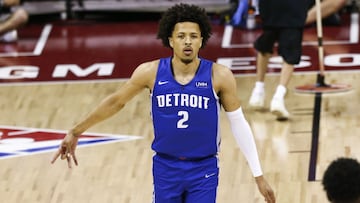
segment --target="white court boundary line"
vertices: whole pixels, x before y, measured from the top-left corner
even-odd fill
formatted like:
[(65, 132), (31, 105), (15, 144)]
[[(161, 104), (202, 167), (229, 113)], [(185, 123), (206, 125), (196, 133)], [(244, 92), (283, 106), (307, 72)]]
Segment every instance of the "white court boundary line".
[(42, 52), (49, 37), (52, 27), (52, 25), (50, 24), (46, 24), (43, 29), (39, 38), (33, 51), (31, 52), (12, 52), (0, 53), (0, 57), (11, 57), (28, 56), (37, 56), (41, 55)]
[[(352, 13), (350, 18), (349, 39), (350, 40), (344, 41), (346, 40), (340, 41), (323, 41), (323, 45), (338, 45), (355, 44), (359, 42), (359, 14), (357, 13)], [(224, 29), (224, 33), (222, 42), (221, 47), (224, 48), (249, 48), (253, 47), (253, 43), (239, 44), (231, 44), (231, 41), (234, 27), (231, 25), (226, 25)], [(303, 46), (314, 46), (318, 45), (318, 41), (306, 41), (308, 42), (303, 42)]]

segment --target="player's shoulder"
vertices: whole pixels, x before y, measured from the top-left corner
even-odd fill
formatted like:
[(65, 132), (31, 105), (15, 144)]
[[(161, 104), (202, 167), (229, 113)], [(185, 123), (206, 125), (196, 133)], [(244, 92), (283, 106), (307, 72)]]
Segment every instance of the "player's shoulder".
[(160, 60), (158, 59), (156, 60), (155, 60), (144, 62), (139, 65), (138, 66), (135, 70), (135, 74), (147, 75), (151, 75), (155, 73), (156, 73), (158, 66)]
[(131, 83), (150, 88), (152, 87), (156, 76), (158, 64), (159, 64), (159, 60), (152, 60), (154, 61), (150, 61), (144, 62), (137, 66), (132, 75), (130, 79), (130, 81)]
[(234, 83), (235, 83), (235, 79), (233, 74), (231, 70), (226, 66), (221, 64), (215, 63), (213, 63), (213, 71), (212, 75), (213, 79), (213, 85), (216, 92), (229, 88), (229, 87), (232, 88)]
[(160, 59), (156, 59), (156, 60), (149, 61), (141, 63), (137, 68), (138, 69), (148, 70), (157, 69), (157, 68), (159, 64)]
[(226, 78), (227, 77), (232, 76), (232, 72), (229, 67), (226, 66), (218, 63), (215, 63), (214, 61), (213, 66), (213, 74), (214, 76), (218, 76), (222, 78)]

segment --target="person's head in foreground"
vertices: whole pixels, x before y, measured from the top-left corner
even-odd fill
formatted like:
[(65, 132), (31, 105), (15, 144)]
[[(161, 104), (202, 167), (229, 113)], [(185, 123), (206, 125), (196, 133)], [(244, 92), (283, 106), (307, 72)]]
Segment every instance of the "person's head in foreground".
[(331, 163), (326, 170), (323, 177), (322, 183), (326, 192), (328, 199), (331, 203), (360, 203), (360, 163), (356, 159), (348, 158), (338, 158)]

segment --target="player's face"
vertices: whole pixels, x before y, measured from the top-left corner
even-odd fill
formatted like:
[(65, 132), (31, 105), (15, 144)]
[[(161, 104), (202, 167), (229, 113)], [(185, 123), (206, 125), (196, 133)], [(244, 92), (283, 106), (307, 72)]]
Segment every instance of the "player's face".
[(201, 32), (198, 24), (197, 23), (189, 22), (180, 22), (175, 25), (174, 30), (171, 37), (169, 38), (170, 46), (173, 48), (174, 56), (180, 58), (181, 61), (185, 63), (189, 63), (193, 61), (198, 55), (199, 49), (201, 48), (203, 39), (201, 36)]

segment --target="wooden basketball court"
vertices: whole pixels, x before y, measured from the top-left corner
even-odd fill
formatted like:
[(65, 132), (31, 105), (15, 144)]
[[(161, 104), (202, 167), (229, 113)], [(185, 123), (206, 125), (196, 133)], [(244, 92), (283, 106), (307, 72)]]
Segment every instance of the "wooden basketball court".
[[(52, 138), (41, 147), (29, 147), (28, 142), (35, 142), (39, 139), (38, 129), (48, 132), (55, 131), (64, 132), (91, 110), (106, 96), (121, 86), (136, 66), (142, 62), (156, 58), (168, 56), (171, 52), (161, 46), (161, 42), (156, 39), (157, 20), (135, 21), (58, 21), (30, 23), (19, 31), (19, 41), (14, 44), (0, 44), (0, 131), (0, 186), (0, 202), (13, 203), (23, 202), (30, 203), (150, 203), (152, 198), (152, 152), (150, 147), (153, 137), (151, 121), (149, 94), (145, 91), (135, 97), (121, 112), (110, 119), (91, 128), (88, 132), (112, 135), (140, 136), (141, 138), (79, 147), (77, 151), (79, 166), (69, 170), (65, 162), (57, 161), (54, 165), (50, 164), (55, 148), (61, 141), (60, 137)], [(331, 161), (341, 156), (360, 158), (360, 116), (359, 112), (360, 94), (360, 62), (359, 25), (358, 16), (344, 16), (344, 23), (338, 27), (324, 27), (324, 40), (326, 75), (326, 82), (351, 84), (353, 90), (334, 94), (321, 94), (320, 104), (316, 102), (315, 94), (296, 93), (293, 89), (300, 85), (315, 83), (318, 69), (316, 31), (315, 27), (308, 27), (305, 32), (302, 60), (291, 80), (286, 102), (292, 117), (289, 121), (279, 122), (269, 111), (255, 112), (248, 107), (248, 100), (255, 81), (255, 52), (251, 44), (261, 30), (249, 31), (213, 23), (213, 35), (205, 49), (201, 51), (201, 56), (228, 65), (236, 75), (238, 89), (245, 113), (254, 133), (264, 173), (275, 191), (278, 203), (323, 203), (327, 202), (321, 183), (323, 172)], [(222, 142), (220, 156), (220, 181), (218, 192), (218, 203), (233, 203), (237, 202), (256, 203), (265, 202), (258, 190), (243, 156), (237, 147), (224, 112), (221, 116)], [(266, 101), (268, 107), (279, 78), (279, 59), (275, 54), (271, 61), (266, 83)], [(32, 138), (23, 139), (26, 133), (32, 133)], [(9, 132), (18, 131), (17, 137)], [(14, 148), (22, 148), (15, 153)]]

